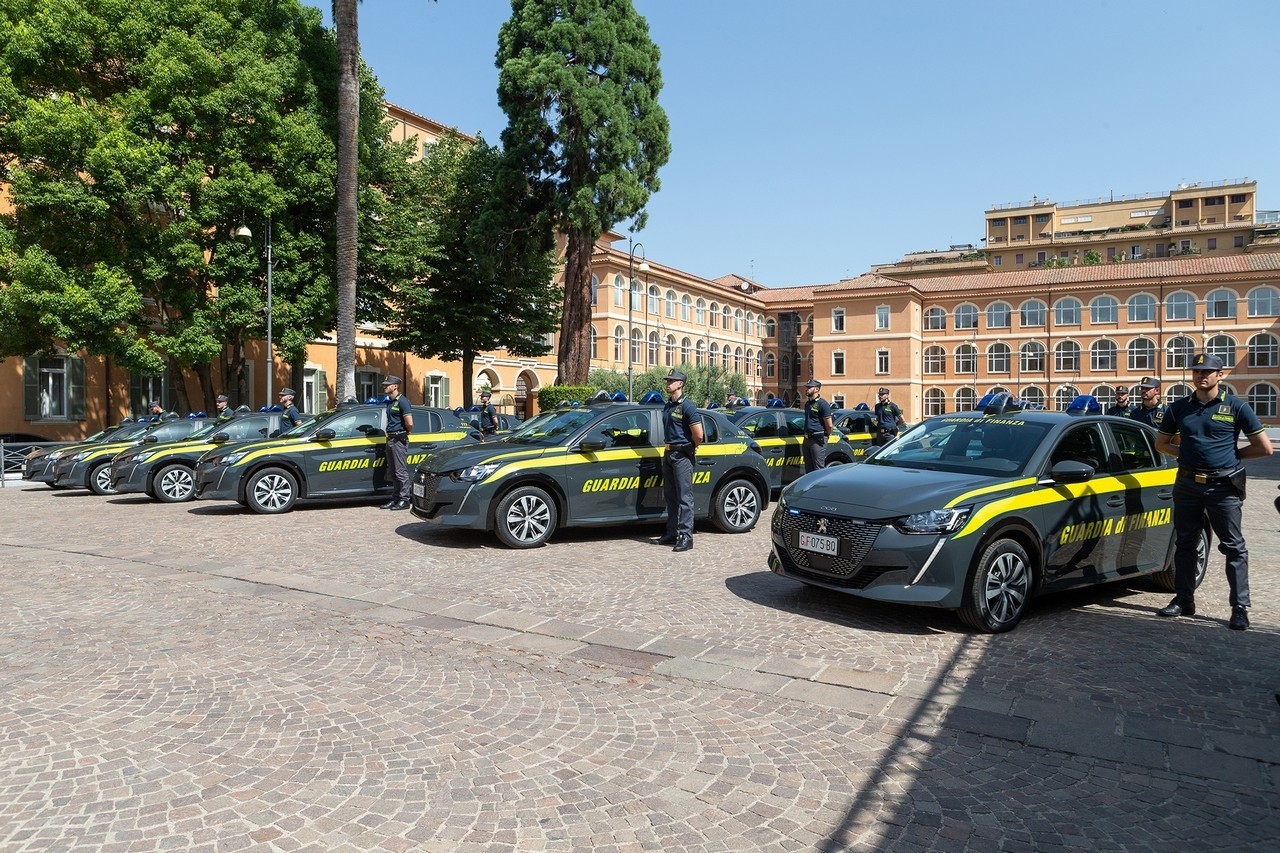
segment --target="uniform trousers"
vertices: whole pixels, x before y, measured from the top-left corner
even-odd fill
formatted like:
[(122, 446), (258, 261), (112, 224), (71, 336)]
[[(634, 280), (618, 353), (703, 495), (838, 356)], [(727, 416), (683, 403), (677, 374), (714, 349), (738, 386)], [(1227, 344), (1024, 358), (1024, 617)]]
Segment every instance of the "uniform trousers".
[(662, 464), (664, 497), (667, 511), (666, 537), (692, 536), (694, 516), (694, 500), (692, 480), (694, 459), (684, 453), (669, 450), (664, 454)]
[(388, 470), (392, 483), (394, 500), (408, 502), (410, 498), (410, 477), (407, 464), (408, 446), (408, 435), (388, 436), (386, 447), (386, 455)]
[(1176, 596), (1184, 607), (1194, 601), (1198, 543), (1205, 517), (1218, 541), (1218, 549), (1225, 557), (1225, 571), (1230, 591), (1229, 603), (1233, 607), (1250, 607), (1250, 596), (1248, 578), (1248, 552), (1241, 528), (1242, 500), (1236, 488), (1225, 478), (1218, 478), (1203, 484), (1196, 483), (1192, 477), (1181, 474), (1176, 480), (1173, 491), (1173, 520), (1176, 540), (1174, 560)]
[(823, 468), (825, 464), (827, 438), (825, 434), (806, 434), (803, 444), (803, 454), (805, 474)]

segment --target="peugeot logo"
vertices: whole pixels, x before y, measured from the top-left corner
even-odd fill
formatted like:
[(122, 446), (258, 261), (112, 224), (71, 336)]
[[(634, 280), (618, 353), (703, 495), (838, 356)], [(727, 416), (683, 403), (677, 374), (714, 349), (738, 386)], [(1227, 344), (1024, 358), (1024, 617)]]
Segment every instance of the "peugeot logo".
[(829, 520), (824, 517), (817, 520), (817, 532), (820, 534), (826, 534), (828, 531), (828, 526)]

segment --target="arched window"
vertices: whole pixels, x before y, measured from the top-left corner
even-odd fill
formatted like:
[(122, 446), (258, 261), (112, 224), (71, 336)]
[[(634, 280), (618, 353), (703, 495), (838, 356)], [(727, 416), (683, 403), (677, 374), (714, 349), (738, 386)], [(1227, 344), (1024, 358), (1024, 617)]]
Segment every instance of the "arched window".
[(1090, 346), (1091, 370), (1096, 371), (1115, 371), (1117, 367), (1117, 348), (1115, 342), (1105, 339), (1094, 341)]
[(1075, 386), (1069, 385), (1065, 385), (1059, 387), (1055, 393), (1054, 400), (1056, 411), (1066, 411), (1071, 403), (1079, 394)]
[(706, 355), (705, 344), (704, 340), (698, 340), (696, 344), (695, 358), (696, 366), (701, 366), (704, 364)]
[(644, 301), (643, 299), (644, 291), (642, 283), (637, 280), (633, 279), (631, 285), (631, 310), (636, 312), (643, 311), (644, 307)]
[(695, 322), (699, 325), (705, 325), (707, 321), (706, 318), (706, 304), (703, 298), (699, 298), (696, 303), (695, 310)]
[(668, 318), (674, 319), (676, 306), (676, 293), (672, 290), (667, 290), (665, 296), (665, 316)]
[(1156, 298), (1150, 294), (1141, 293), (1131, 296), (1127, 304), (1127, 314), (1128, 322), (1132, 324), (1154, 322), (1156, 314)]
[(774, 318), (770, 317), (765, 320), (765, 332), (764, 337), (769, 338), (775, 337), (776, 333), (776, 323)]
[(1063, 297), (1054, 303), (1054, 325), (1059, 326), (1077, 326), (1081, 324), (1081, 316), (1082, 304), (1079, 299), (1072, 297)]
[(614, 275), (614, 303), (615, 307), (622, 307), (625, 305), (624, 296), (626, 287), (624, 278), (619, 274)]
[(776, 365), (774, 353), (766, 353), (764, 360), (765, 364), (765, 378), (773, 378), (775, 375), (775, 367)]
[(753, 312), (747, 312), (745, 321), (747, 333), (759, 336), (756, 317)]
[(1247, 311), (1248, 317), (1264, 317), (1280, 315), (1280, 292), (1274, 286), (1265, 285), (1256, 288), (1248, 293)]
[(924, 400), (924, 415), (927, 417), (932, 417), (944, 414), (946, 409), (946, 394), (942, 389), (936, 388), (931, 388), (925, 391)]
[(1277, 414), (1277, 388), (1270, 383), (1262, 382), (1249, 387), (1246, 400), (1260, 418), (1275, 418)]
[(731, 365), (731, 351), (729, 345), (726, 344), (723, 349), (721, 354), (722, 358), (721, 362), (722, 366), (726, 371), (730, 369)]
[(690, 322), (692, 315), (692, 299), (687, 295), (683, 295), (681, 298), (681, 315), (680, 319), (685, 322)]
[(955, 352), (955, 370), (956, 374), (972, 374), (976, 373), (977, 367), (977, 348), (971, 344), (966, 343), (958, 346)]
[(1191, 292), (1179, 291), (1167, 296), (1165, 302), (1165, 310), (1166, 320), (1172, 321), (1187, 320), (1194, 320), (1196, 316), (1196, 298)]
[(719, 303), (712, 301), (709, 306), (709, 322), (711, 327), (717, 327), (719, 324)]
[(986, 310), (986, 321), (988, 329), (997, 329), (1010, 328), (1012, 311), (1011, 307), (1008, 303), (1001, 301), (990, 303)]
[(670, 368), (676, 364), (675, 360), (676, 346), (674, 335), (668, 335), (665, 340), (664, 364)]
[(596, 328), (593, 324), (591, 328), (591, 358), (599, 358), (599, 350), (596, 349)]
[(995, 374), (1011, 372), (1011, 349), (1006, 343), (994, 343), (987, 349), (988, 372)]
[(1188, 385), (1183, 383), (1179, 383), (1168, 387), (1165, 391), (1165, 402), (1172, 402), (1178, 399), (1184, 398), (1195, 392), (1194, 389)]
[(742, 363), (743, 355), (743, 351), (741, 347), (735, 347), (734, 352), (733, 367), (734, 371), (745, 375), (745, 371)]
[(1236, 342), (1230, 335), (1220, 334), (1210, 338), (1206, 347), (1207, 353), (1216, 354), (1221, 358), (1228, 369), (1236, 366)]
[(643, 340), (643, 336), (640, 328), (633, 328), (631, 333), (630, 359), (632, 364), (636, 364), (641, 363), (642, 358)]
[(1080, 371), (1080, 347), (1078, 343), (1068, 340), (1055, 345), (1054, 352), (1054, 370), (1060, 372), (1065, 371), (1076, 372)]
[(1091, 300), (1090, 306), (1091, 324), (1116, 324), (1118, 320), (1118, 299), (1106, 294), (1098, 296)]
[(1042, 408), (1045, 404), (1045, 392), (1037, 386), (1028, 386), (1022, 389), (1020, 396), (1028, 405)]
[(954, 311), (955, 329), (960, 330), (969, 330), (976, 329), (978, 324), (978, 309), (976, 305), (966, 303), (956, 307)]
[(691, 340), (687, 337), (683, 337), (681, 341), (681, 364), (688, 365), (691, 363), (692, 347)]
[(1251, 338), (1248, 343), (1248, 353), (1247, 362), (1249, 367), (1275, 367), (1280, 366), (1280, 343), (1275, 335), (1267, 333), (1259, 333)]
[(1237, 296), (1232, 290), (1225, 288), (1219, 288), (1209, 293), (1206, 299), (1206, 318), (1211, 319), (1234, 319), (1237, 313), (1236, 308)]
[(648, 288), (648, 298), (647, 313), (655, 315), (660, 314), (662, 297), (659, 287), (651, 284)]
[(1176, 336), (1168, 341), (1166, 345), (1166, 369), (1171, 370), (1179, 370), (1188, 368), (1192, 356), (1195, 351), (1195, 342), (1188, 336)]
[(945, 374), (946, 352), (943, 347), (934, 345), (925, 348), (923, 356), (924, 360), (923, 365), (923, 372), (926, 374)]
[(1157, 369), (1156, 360), (1156, 344), (1148, 338), (1135, 338), (1127, 345), (1128, 361), (1128, 370), (1135, 372), (1153, 372)]
[(598, 303), (598, 291), (600, 282), (598, 277), (592, 274), (591, 278), (590, 289), (591, 304), (594, 308)]
[(624, 340), (625, 332), (623, 326), (617, 325), (614, 330), (614, 362), (621, 362), (625, 359), (624, 350)]
[(975, 410), (977, 401), (977, 394), (975, 389), (971, 387), (960, 387), (955, 393), (955, 399), (956, 411), (960, 412)]
[(722, 326), (726, 331), (730, 329), (731, 315), (731, 310), (730, 306), (726, 304), (721, 308)]
[(648, 358), (646, 364), (648, 366), (652, 366), (658, 363), (660, 343), (660, 337), (657, 331), (649, 332), (648, 339)]
[(714, 366), (718, 360), (720, 349), (718, 343), (712, 342), (709, 347), (709, 365)]
[(1114, 387), (1108, 384), (1101, 384), (1094, 387), (1090, 392), (1103, 406), (1105, 408), (1114, 397)]
[(1020, 371), (1024, 373), (1041, 373), (1045, 371), (1045, 347), (1038, 342), (1032, 341), (1023, 344), (1020, 348)]
[(1019, 308), (1021, 328), (1035, 328), (1044, 327), (1046, 322), (1046, 306), (1044, 302), (1038, 299), (1028, 299), (1023, 302)]
[(947, 327), (947, 314), (945, 310), (938, 306), (933, 306), (925, 310), (923, 319), (925, 330), (945, 330)]

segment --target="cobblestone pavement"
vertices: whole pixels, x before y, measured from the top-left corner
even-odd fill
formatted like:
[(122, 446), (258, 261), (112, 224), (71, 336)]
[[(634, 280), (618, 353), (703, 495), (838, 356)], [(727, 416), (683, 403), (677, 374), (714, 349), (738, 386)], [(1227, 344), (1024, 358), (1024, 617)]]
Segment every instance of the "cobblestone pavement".
[(1244, 517), (1253, 563), (1253, 628), (1245, 633), (1226, 631), (1226, 586), (1217, 554), (1191, 620), (1152, 617), (1169, 596), (1142, 582), (1041, 599), (1016, 632), (996, 637), (968, 634), (952, 614), (869, 603), (776, 578), (765, 570), (766, 528), (735, 537), (700, 529), (688, 555), (646, 545), (654, 529), (564, 532), (537, 552), (508, 552), (480, 534), (445, 532), (362, 501), (306, 507), (276, 519), (254, 516), (229, 503), (163, 505), (140, 498), (7, 486), (0, 499), (0, 850), (302, 849), (391, 850), (1121, 850), (1272, 849), (1280, 829), (1280, 540), (1275, 498), (1280, 459), (1256, 466)]

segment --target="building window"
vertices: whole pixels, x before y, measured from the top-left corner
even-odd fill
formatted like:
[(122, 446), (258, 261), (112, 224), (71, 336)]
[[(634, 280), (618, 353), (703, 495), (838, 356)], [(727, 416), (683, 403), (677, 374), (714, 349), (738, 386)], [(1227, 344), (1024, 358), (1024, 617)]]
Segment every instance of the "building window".
[(683, 337), (681, 343), (681, 364), (686, 365), (691, 364), (692, 347), (690, 339), (687, 337)]
[(1011, 369), (1011, 351), (1009, 346), (1003, 343), (995, 343), (989, 347), (987, 354), (988, 362), (988, 372), (994, 374), (1009, 373)]
[(375, 370), (356, 370), (355, 379), (358, 400), (382, 399), (381, 374)]
[(992, 303), (986, 308), (986, 321), (988, 329), (1005, 329), (1010, 328), (1012, 311), (1011, 306), (1007, 303), (1001, 301)]
[(978, 310), (976, 306), (971, 304), (965, 304), (958, 306), (955, 310), (955, 329), (959, 330), (966, 329), (977, 329), (978, 323)]
[(1129, 299), (1127, 305), (1128, 323), (1145, 323), (1154, 322), (1155, 318), (1156, 300), (1151, 294), (1136, 294)]
[(975, 346), (966, 343), (957, 347), (955, 354), (955, 372), (958, 374), (976, 374), (977, 368), (977, 350)]
[(1221, 358), (1228, 369), (1236, 367), (1236, 347), (1234, 339), (1228, 335), (1220, 334), (1210, 338), (1205, 349), (1208, 353), (1217, 355)]
[(662, 299), (659, 287), (651, 285), (647, 291), (648, 296), (647, 313), (657, 316), (660, 312)]
[(667, 318), (674, 319), (675, 317), (676, 305), (676, 296), (674, 290), (668, 290), (665, 295), (665, 314)]
[(690, 322), (692, 315), (692, 301), (688, 295), (681, 296), (680, 309), (680, 319), (685, 322)]
[(642, 362), (643, 336), (640, 328), (633, 328), (630, 335), (630, 349), (629, 358), (631, 364), (638, 364)]
[(1005, 218), (994, 218), (989, 221), (990, 227), (1005, 227), (1007, 223)]
[(1217, 250), (1217, 238), (1208, 238), (1206, 241), (1207, 246), (1207, 250)]
[(969, 387), (962, 387), (955, 392), (956, 411), (971, 411), (976, 408), (977, 398), (977, 394), (976, 389)]
[(1247, 396), (1247, 400), (1251, 407), (1260, 418), (1275, 418), (1277, 414), (1277, 389), (1269, 383), (1259, 383), (1250, 387)]
[(1204, 206), (1219, 206), (1224, 204), (1225, 200), (1224, 196), (1211, 196), (1204, 198), (1203, 202)]
[(1171, 339), (1166, 346), (1166, 369), (1171, 370), (1179, 370), (1186, 369), (1196, 348), (1193, 340), (1186, 336), (1178, 336)]
[(1022, 216), (1016, 216), (1012, 218), (1012, 224), (1016, 226), (1019, 225), (1026, 225), (1028, 222), (1028, 217), (1024, 215)]
[(615, 307), (623, 307), (625, 304), (624, 298), (625, 288), (625, 280), (620, 274), (616, 274), (614, 278), (614, 303)]
[(1132, 245), (1130, 248), (1130, 252), (1129, 257), (1133, 260), (1141, 259), (1142, 257), (1141, 247), (1138, 245)]
[(1206, 315), (1208, 319), (1234, 319), (1236, 315), (1236, 294), (1231, 290), (1223, 288), (1210, 292), (1206, 298)]
[(1280, 343), (1274, 335), (1267, 333), (1259, 333), (1249, 340), (1247, 362), (1249, 367), (1257, 367), (1272, 368), (1280, 366)]
[(1082, 304), (1079, 300), (1072, 297), (1068, 297), (1058, 300), (1054, 306), (1054, 323), (1058, 326), (1080, 325)]
[(1194, 200), (1190, 199), (1179, 199), (1176, 206), (1180, 209), (1187, 209), (1192, 208), (1194, 204)]
[(1169, 295), (1166, 300), (1166, 320), (1173, 321), (1195, 319), (1195, 307), (1196, 301), (1194, 295), (1188, 292), (1181, 291)]
[(1090, 303), (1091, 324), (1116, 324), (1118, 320), (1118, 300), (1108, 295), (1104, 295), (1093, 298)]
[(1054, 353), (1055, 370), (1061, 372), (1078, 372), (1080, 368), (1080, 346), (1073, 341), (1063, 341), (1055, 346)]
[(1022, 327), (1027, 328), (1044, 327), (1046, 319), (1046, 304), (1038, 299), (1023, 301), (1020, 307), (1020, 323)]
[(1095, 342), (1090, 346), (1091, 366), (1092, 371), (1115, 371), (1117, 367), (1117, 345), (1112, 341), (1103, 339)]
[(1230, 197), (1230, 202), (1234, 204), (1245, 203), (1248, 198), (1247, 194), (1232, 194)]
[(837, 351), (832, 353), (832, 375), (844, 375), (845, 369), (845, 355), (843, 351)]
[(1073, 386), (1067, 385), (1059, 388), (1055, 393), (1055, 406), (1057, 411), (1066, 412), (1070, 404), (1079, 394), (1078, 390)]
[(876, 307), (876, 330), (886, 330), (890, 328), (890, 308), (886, 305), (881, 305)]
[(926, 374), (941, 374), (945, 372), (946, 352), (941, 346), (931, 346), (924, 349), (923, 360), (923, 372)]
[(832, 310), (832, 329), (833, 333), (841, 333), (845, 331), (845, 310), (842, 308), (836, 308)]
[(1247, 311), (1249, 317), (1268, 317), (1280, 315), (1280, 292), (1275, 287), (1263, 286), (1253, 290), (1248, 294)]
[(1032, 341), (1022, 345), (1020, 349), (1020, 371), (1026, 373), (1043, 373), (1045, 369), (1045, 348), (1041, 343)]
[(1245, 244), (1245, 239), (1243, 235), (1238, 235), (1234, 237), (1234, 241), (1233, 245), (1237, 248), (1242, 248)]
[(1044, 264), (1047, 259), (1046, 252), (1042, 251), (1036, 252), (1036, 265)]
[(766, 378), (772, 378), (775, 376), (776, 368), (776, 362), (773, 353), (767, 353), (765, 356), (765, 374)]
[(996, 255), (992, 260), (993, 266), (1002, 266), (1002, 256)]
[[(166, 392), (166, 386), (165, 377), (161, 374), (144, 374), (136, 372), (129, 372), (129, 397), (130, 411), (136, 414), (147, 412), (148, 401), (159, 401), (166, 410), (170, 409), (171, 395)], [(360, 397), (368, 400), (368, 395)]]
[(1136, 338), (1128, 344), (1128, 370), (1135, 372), (1154, 372), (1156, 368), (1155, 343), (1147, 338)]
[(845, 398), (843, 394), (836, 394), (832, 396), (831, 407), (833, 410), (845, 408)]
[(590, 285), (590, 290), (591, 306), (596, 307), (598, 303), (598, 291), (600, 282), (598, 277), (592, 274)]
[(706, 302), (701, 298), (699, 298), (696, 303), (695, 310), (695, 323), (700, 326), (707, 324), (706, 311)]
[(1024, 253), (1015, 253), (1015, 264), (1020, 265), (1024, 263)]
[(890, 373), (890, 352), (886, 349), (878, 349), (876, 355), (876, 374), (886, 374)]
[(1048, 223), (1050, 220), (1050, 214), (1037, 214), (1034, 221), (1038, 224)]
[(771, 316), (769, 319), (764, 321), (764, 336), (767, 338), (771, 338), (778, 333), (778, 325)]
[(28, 357), (23, 360), (24, 419), (29, 421), (48, 420), (82, 420), (84, 416), (85, 379), (83, 361), (77, 357), (64, 355)]
[(624, 359), (624, 345), (625, 331), (622, 325), (617, 325), (614, 330), (614, 349), (613, 360), (621, 363)]
[(937, 388), (931, 388), (926, 391), (924, 397), (924, 413), (925, 417), (934, 417), (945, 413), (946, 396), (944, 390)]
[(935, 306), (925, 310), (924, 315), (924, 328), (927, 330), (945, 330), (947, 327), (947, 315), (945, 309)]
[(1043, 408), (1045, 401), (1045, 394), (1043, 390), (1036, 386), (1029, 386), (1022, 389), (1021, 394), (1022, 399), (1030, 405)]
[(657, 331), (649, 332), (648, 338), (647, 355), (648, 359), (645, 366), (652, 366), (658, 363), (660, 343), (660, 337)]
[(722, 327), (726, 330), (730, 330), (731, 314), (731, 310), (730, 306), (726, 304), (721, 308)]

